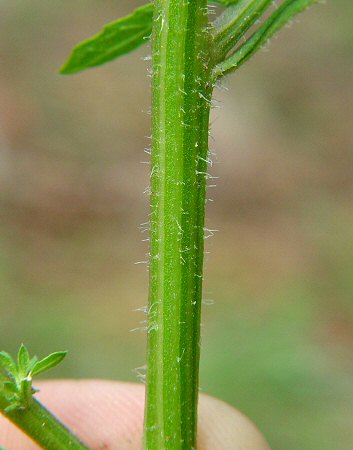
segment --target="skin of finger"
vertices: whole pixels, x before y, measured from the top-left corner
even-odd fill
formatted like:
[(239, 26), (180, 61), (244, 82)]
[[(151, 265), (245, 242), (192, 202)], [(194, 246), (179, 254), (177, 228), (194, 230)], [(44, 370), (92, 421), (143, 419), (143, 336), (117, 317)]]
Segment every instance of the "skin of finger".
[[(38, 383), (40, 392), (35, 396), (64, 423), (87, 443), (93, 450), (141, 450), (144, 404), (144, 385), (97, 380), (67, 380), (65, 381), (51, 381)], [(271, 450), (261, 434), (251, 422), (238, 411), (220, 400), (201, 394), (199, 407), (198, 450)], [(39, 450), (38, 446), (3, 417), (0, 415), (0, 445), (9, 450)]]

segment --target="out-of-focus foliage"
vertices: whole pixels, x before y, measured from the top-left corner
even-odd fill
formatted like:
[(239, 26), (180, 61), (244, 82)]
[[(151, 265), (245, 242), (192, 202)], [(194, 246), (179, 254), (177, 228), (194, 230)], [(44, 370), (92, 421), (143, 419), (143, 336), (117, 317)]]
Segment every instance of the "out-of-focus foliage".
[[(225, 81), (228, 92), (217, 90), (215, 104), (223, 107), (213, 111), (211, 147), (218, 153), (210, 173), (218, 178), (209, 192), (207, 228), (221, 230), (207, 240), (205, 303), (215, 300), (212, 306), (204, 305), (201, 385), (203, 390), (226, 399), (250, 415), (268, 437), (273, 449), (300, 450), (346, 450), (353, 447), (351, 407), (353, 394), (352, 373), (353, 303), (352, 124), (353, 40), (351, 0), (336, 0), (309, 10), (292, 29), (282, 31), (281, 40), (275, 40), (246, 67)], [(70, 349), (70, 357), (55, 375), (137, 379), (133, 369), (144, 365), (145, 334), (128, 330), (143, 327), (144, 313), (133, 311), (146, 304), (147, 278), (146, 266), (133, 263), (146, 260), (146, 231), (141, 235), (137, 225), (148, 220), (148, 197), (142, 194), (149, 182), (147, 156), (142, 150), (149, 145), (149, 104), (148, 50), (147, 46), (123, 60), (69, 79), (56, 73), (73, 45), (101, 28), (103, 24), (131, 12), (131, 1), (63, 0), (56, 3), (37, 0), (2, 0), (0, 8), (0, 200), (1, 204), (0, 271), (0, 347), (13, 354), (23, 339), (35, 354), (43, 354), (55, 348)]]

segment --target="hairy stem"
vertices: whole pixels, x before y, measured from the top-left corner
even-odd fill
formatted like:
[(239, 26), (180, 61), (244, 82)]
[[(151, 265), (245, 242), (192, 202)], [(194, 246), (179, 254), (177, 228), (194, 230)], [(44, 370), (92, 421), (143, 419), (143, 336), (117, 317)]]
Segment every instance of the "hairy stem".
[(191, 449), (196, 447), (196, 438), (200, 335), (200, 313), (202, 286), (206, 174), (208, 153), (208, 128), (211, 92), (210, 57), (210, 35), (207, 29), (207, 11), (206, 0), (155, 0), (153, 36), (153, 83), (151, 209), (150, 276), (147, 376), (144, 449)]
[(32, 399), (29, 405), (25, 407), (12, 410), (3, 414), (43, 448), (49, 450), (87, 450), (89, 449), (60, 422), (40, 403), (36, 400)]

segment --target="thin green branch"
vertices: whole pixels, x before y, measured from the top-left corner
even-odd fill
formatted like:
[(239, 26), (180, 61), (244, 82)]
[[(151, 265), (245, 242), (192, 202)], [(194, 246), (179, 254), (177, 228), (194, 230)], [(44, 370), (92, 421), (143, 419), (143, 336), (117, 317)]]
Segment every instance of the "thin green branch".
[(239, 0), (236, 4), (230, 6), (213, 22), (214, 34), (215, 50), (219, 56), (217, 62), (224, 59), (224, 58), (231, 49), (234, 48), (239, 41), (244, 35), (247, 30), (258, 20), (273, 1), (274, 0)]
[[(89, 450), (89, 448), (85, 445), (75, 436), (54, 416), (40, 403), (37, 400), (33, 399), (26, 407), (13, 409), (4, 415), (16, 425), (43, 448), (49, 450)], [(0, 400), (0, 407), (2, 406)]]
[(319, 0), (285, 0), (280, 6), (246, 42), (241, 46), (229, 57), (216, 65), (213, 71), (214, 77), (216, 79), (228, 73), (237, 69), (253, 55), (257, 51), (280, 29), (292, 20), (292, 18), (313, 4), (319, 2)]

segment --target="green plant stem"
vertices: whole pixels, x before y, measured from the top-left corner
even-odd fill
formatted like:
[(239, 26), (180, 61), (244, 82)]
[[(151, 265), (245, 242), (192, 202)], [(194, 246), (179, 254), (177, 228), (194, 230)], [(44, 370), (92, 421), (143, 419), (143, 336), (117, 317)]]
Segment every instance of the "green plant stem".
[(43, 448), (49, 450), (86, 450), (90, 449), (86, 446), (76, 437), (41, 404), (37, 400), (32, 399), (29, 405), (22, 409), (18, 408), (3, 414)]
[(147, 397), (146, 402), (144, 448), (149, 450), (162, 449), (191, 449), (196, 447), (196, 438), (200, 337), (200, 311), (202, 290), (206, 178), (208, 151), (208, 131), (210, 104), (212, 90), (210, 68), (210, 34), (207, 29), (207, 9), (206, 0), (156, 0), (155, 5), (153, 35), (152, 165), (151, 180), (151, 209), (150, 276), (147, 372)]

